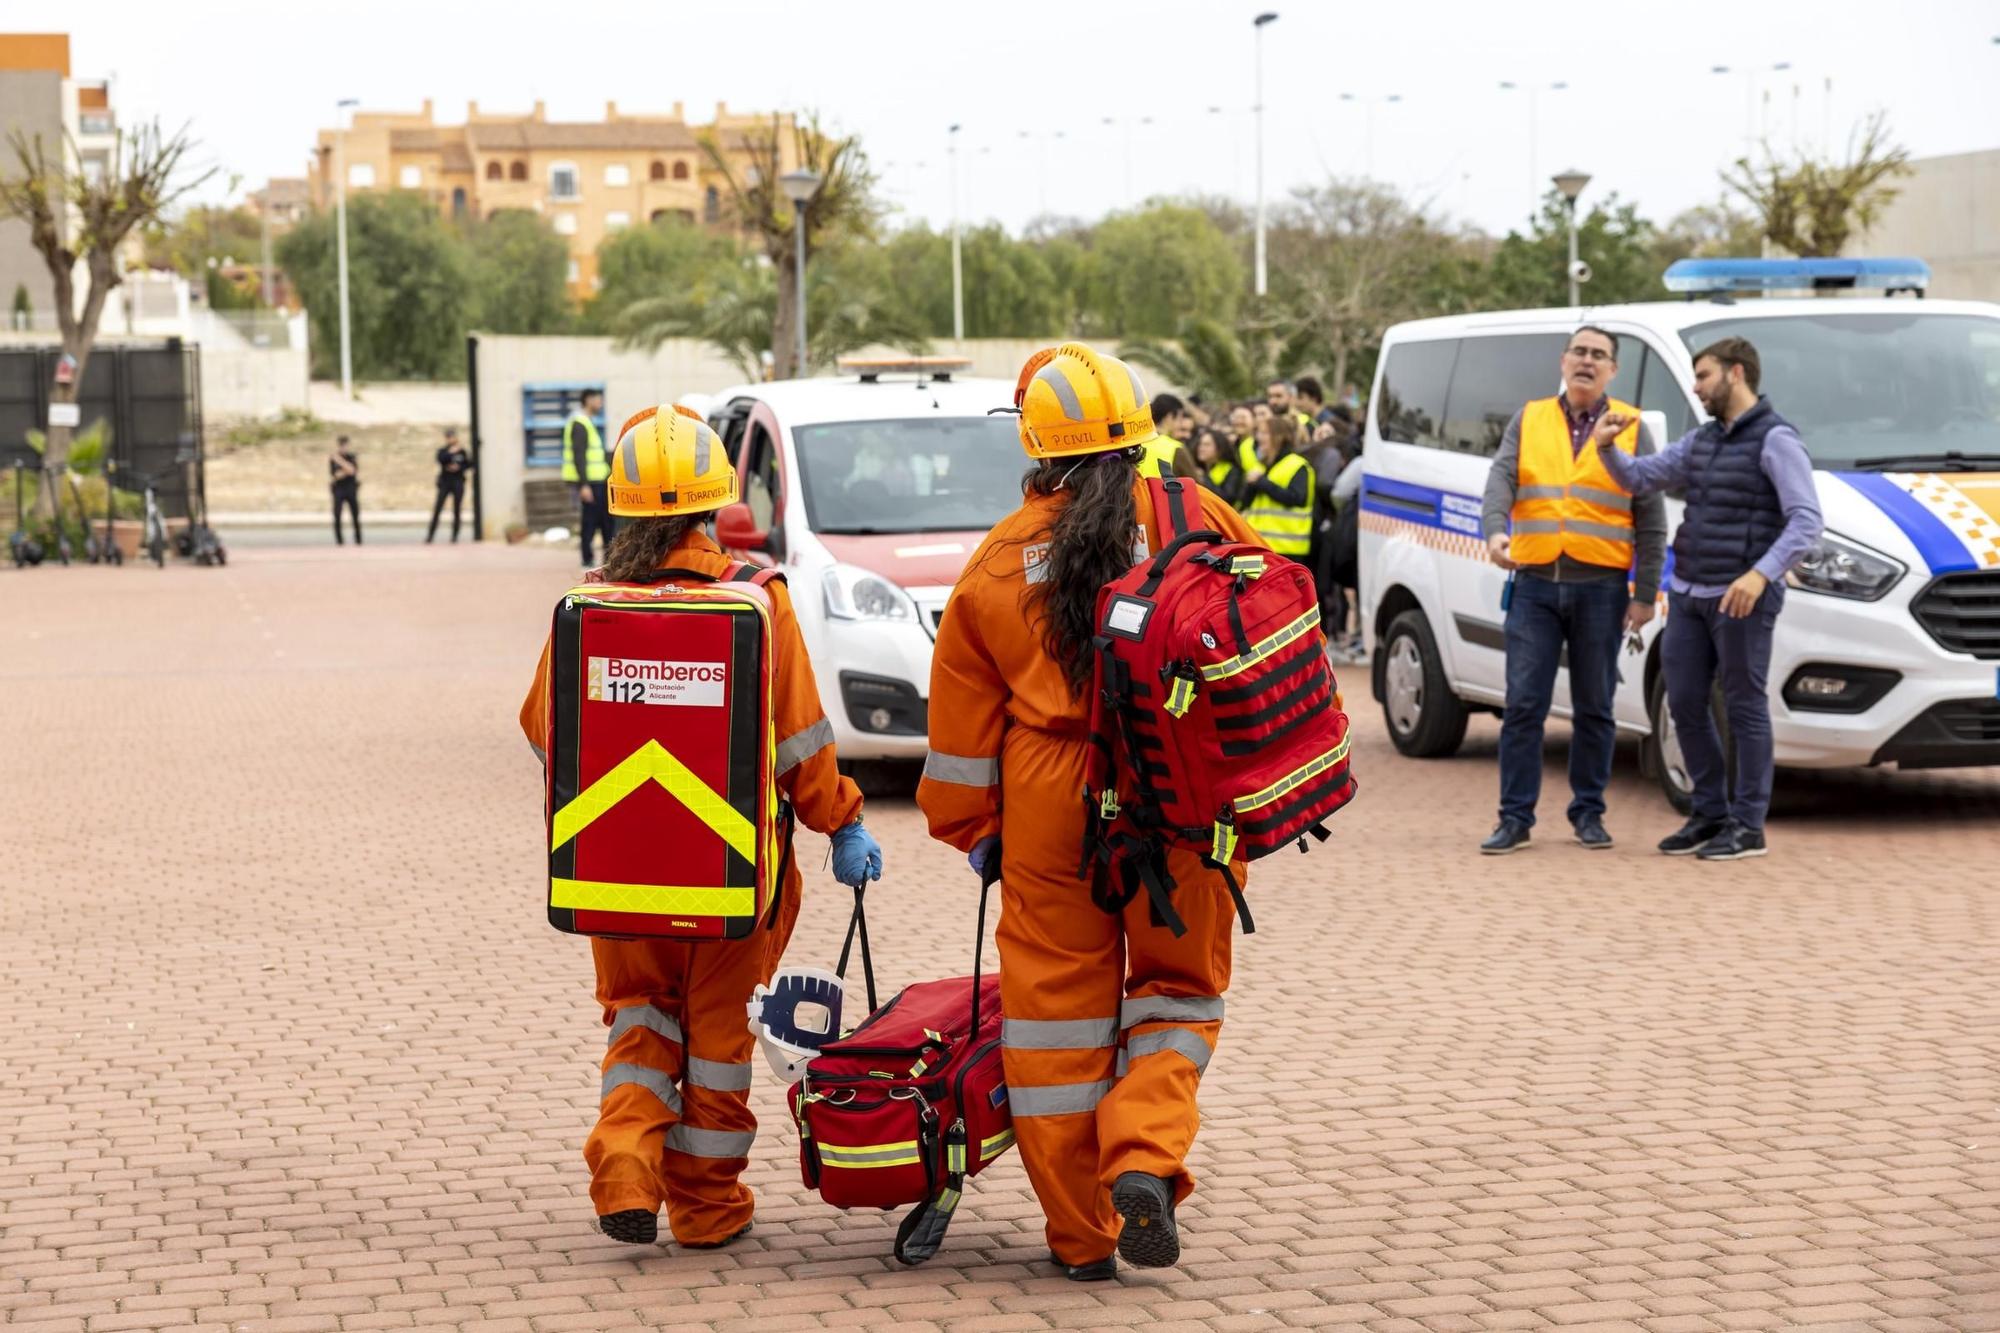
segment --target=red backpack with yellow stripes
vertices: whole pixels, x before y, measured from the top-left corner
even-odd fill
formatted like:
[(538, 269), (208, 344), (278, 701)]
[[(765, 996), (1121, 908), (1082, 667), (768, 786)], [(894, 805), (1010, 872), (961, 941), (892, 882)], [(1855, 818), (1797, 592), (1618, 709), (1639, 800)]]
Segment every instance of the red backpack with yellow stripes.
[(739, 564), (720, 580), (688, 570), (662, 570), (655, 584), (589, 583), (566, 592), (553, 613), (546, 814), (549, 832), (549, 921), (560, 931), (601, 937), (710, 940), (746, 937), (775, 903), (790, 842), (775, 778), (771, 604), (765, 588), (779, 574)]
[(1163, 548), (1099, 592), (1091, 721), (1093, 751), (1085, 798), (1090, 808), (1082, 868), (1100, 908), (1117, 913), (1144, 887), (1157, 921), (1180, 935), (1186, 928), (1172, 906), (1166, 849), (1191, 849), (1224, 875), (1246, 932), (1255, 929), (1230, 863), (1262, 857), (1293, 841), (1329, 837), (1323, 822), (1356, 793), (1348, 762), (1348, 719), (1325, 653), (1315, 586), (1305, 568), (1260, 547), (1235, 542), (1204, 526), (1195, 483), (1177, 478), (1148, 482)]

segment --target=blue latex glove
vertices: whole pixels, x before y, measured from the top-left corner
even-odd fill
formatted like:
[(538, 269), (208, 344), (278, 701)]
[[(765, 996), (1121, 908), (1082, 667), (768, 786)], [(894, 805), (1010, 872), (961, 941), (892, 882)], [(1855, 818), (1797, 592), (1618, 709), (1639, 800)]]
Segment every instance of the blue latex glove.
[(832, 836), (833, 874), (837, 881), (855, 888), (862, 888), (868, 880), (880, 880), (883, 866), (882, 849), (876, 840), (858, 820), (837, 830)]
[(984, 880), (991, 869), (996, 868), (991, 864), (999, 854), (1000, 842), (998, 835), (988, 835), (977, 842), (967, 858), (969, 866)]

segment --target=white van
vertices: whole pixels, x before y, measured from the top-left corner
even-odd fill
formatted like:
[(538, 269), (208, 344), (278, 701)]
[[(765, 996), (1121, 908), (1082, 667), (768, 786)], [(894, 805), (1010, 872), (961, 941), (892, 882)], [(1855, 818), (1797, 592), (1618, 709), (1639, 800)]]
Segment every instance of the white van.
[[(1793, 575), (1774, 645), (1769, 685), (1777, 764), (1804, 768), (1895, 764), (1908, 768), (2000, 764), (2000, 305), (1849, 297), (1675, 302), (1482, 314), (1408, 322), (1388, 330), (1370, 397), (1360, 527), (1359, 615), (1372, 661), (1373, 689), (1396, 747), (1408, 756), (1447, 756), (1460, 746), (1470, 709), (1499, 713), (1505, 698), (1503, 571), (1490, 562), (1478, 529), (1488, 467), (1508, 422), (1527, 400), (1556, 393), (1565, 339), (1582, 322), (1602, 326), (1620, 339), (1614, 396), (1637, 405), (1662, 448), (1703, 420), (1692, 393), (1692, 353), (1727, 335), (1747, 337), (1761, 353), (1763, 393), (1796, 426), (1813, 458), (1826, 535)], [(1614, 710), (1620, 731), (1645, 738), (1642, 759), (1676, 807), (1686, 812), (1692, 788), (1665, 707), (1656, 618), (1643, 635), (1643, 653), (1623, 657)], [(1742, 271), (1792, 272), (1791, 288), (1808, 261), (1742, 261)], [(1554, 712), (1567, 716), (1567, 672), (1557, 682)], [(1669, 531), (1679, 526), (1680, 503), (1669, 499)]]
[(783, 570), (842, 760), (921, 759), (926, 754), (932, 642), (952, 585), (989, 528), (1021, 503), (1020, 480), (1026, 468), (1013, 415), (986, 415), (1012, 402), (1012, 382), (957, 377), (965, 362), (946, 357), (844, 363), (841, 377), (741, 385), (687, 404), (704, 412), (737, 461), (742, 502), (718, 514), (717, 538), (730, 553)]

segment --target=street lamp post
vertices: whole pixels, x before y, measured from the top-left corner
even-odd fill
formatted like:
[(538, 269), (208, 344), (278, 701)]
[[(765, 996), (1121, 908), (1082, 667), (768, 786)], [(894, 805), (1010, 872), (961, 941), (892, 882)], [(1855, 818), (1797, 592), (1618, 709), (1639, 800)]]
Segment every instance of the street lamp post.
[(964, 332), (960, 203), (958, 180), (958, 136), (961, 126), (955, 122), (949, 128), (950, 183), (952, 218), (951, 243), (953, 306), (953, 334), (955, 344), (962, 348)]
[(1254, 261), (1254, 292), (1259, 299), (1267, 294), (1266, 212), (1264, 188), (1264, 109), (1262, 97), (1262, 37), (1264, 28), (1278, 18), (1278, 13), (1267, 11), (1256, 16), (1253, 22), (1255, 37), (1255, 56), (1254, 105), (1256, 148), (1255, 156), (1256, 194)]
[(339, 310), (339, 331), (342, 396), (350, 401), (353, 397), (346, 213), (345, 205), (346, 167), (344, 156), (345, 113), (358, 105), (358, 99), (341, 99), (337, 104), (341, 124), (336, 129), (335, 174), (337, 210), (337, 279)]
[[(1528, 93), (1529, 113), (1529, 161), (1531, 185), (1531, 208), (1528, 217), (1531, 228), (1540, 210), (1538, 159), (1539, 132), (1538, 95), (1544, 85), (1511, 81), (1501, 81), (1499, 88), (1506, 91), (1524, 90)], [(1544, 86), (1551, 91), (1561, 91), (1567, 88), (1566, 82), (1554, 81)]]
[(1576, 200), (1591, 178), (1588, 174), (1571, 169), (1552, 178), (1554, 183), (1566, 201), (1568, 241), (1568, 290), (1569, 304), (1573, 307), (1580, 305), (1580, 274), (1576, 217)]
[(794, 204), (796, 360), (794, 378), (804, 378), (807, 372), (808, 354), (806, 291), (806, 208), (821, 184), (821, 176), (803, 166), (781, 176), (779, 182), (787, 197)]

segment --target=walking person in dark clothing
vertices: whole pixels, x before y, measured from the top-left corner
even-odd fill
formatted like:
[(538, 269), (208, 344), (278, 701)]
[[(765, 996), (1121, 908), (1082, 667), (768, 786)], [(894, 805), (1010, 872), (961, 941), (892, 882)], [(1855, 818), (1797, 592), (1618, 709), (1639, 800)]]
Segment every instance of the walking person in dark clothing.
[(435, 453), (439, 471), (436, 480), (436, 496), (426, 539), (427, 545), (434, 540), (445, 502), (448, 496), (452, 507), (451, 542), (456, 543), (459, 538), (461, 523), (461, 509), (465, 488), (466, 477), (470, 467), (470, 454), (459, 442), (456, 428), (446, 427), (443, 446)]
[(583, 567), (593, 566), (593, 538), (601, 533), (607, 555), (614, 535), (607, 487), (611, 460), (595, 420), (603, 411), (603, 394), (593, 388), (582, 393), (579, 407), (565, 422), (562, 455), (562, 479), (575, 485), (580, 512), (580, 553)]
[[(1772, 791), (1774, 758), (1767, 686), (1773, 634), (1785, 597), (1785, 575), (1812, 547), (1824, 527), (1809, 455), (1797, 431), (1759, 393), (1761, 362), (1752, 343), (1732, 336), (1703, 349), (1695, 357), (1695, 388), (1711, 419), (1652, 458), (1605, 458), (1607, 471), (1634, 495), (1686, 487), (1686, 510), (1673, 543), (1674, 567), (1668, 583), (1669, 611), (1660, 646), (1668, 705), (1693, 784), (1693, 815), (1683, 827), (1659, 843), (1660, 852), (1720, 861), (1766, 854), (1764, 825)], [(1719, 680), (1735, 761), (1733, 791), (1711, 709), (1712, 695)], [(1609, 413), (1594, 432), (1600, 441), (1617, 430)]]
[(362, 536), (358, 505), (358, 461), (347, 435), (338, 436), (335, 449), (328, 457), (334, 529), (337, 544), (345, 544), (341, 519), (343, 505), (348, 511), (351, 518), (355, 545), (361, 544)]

